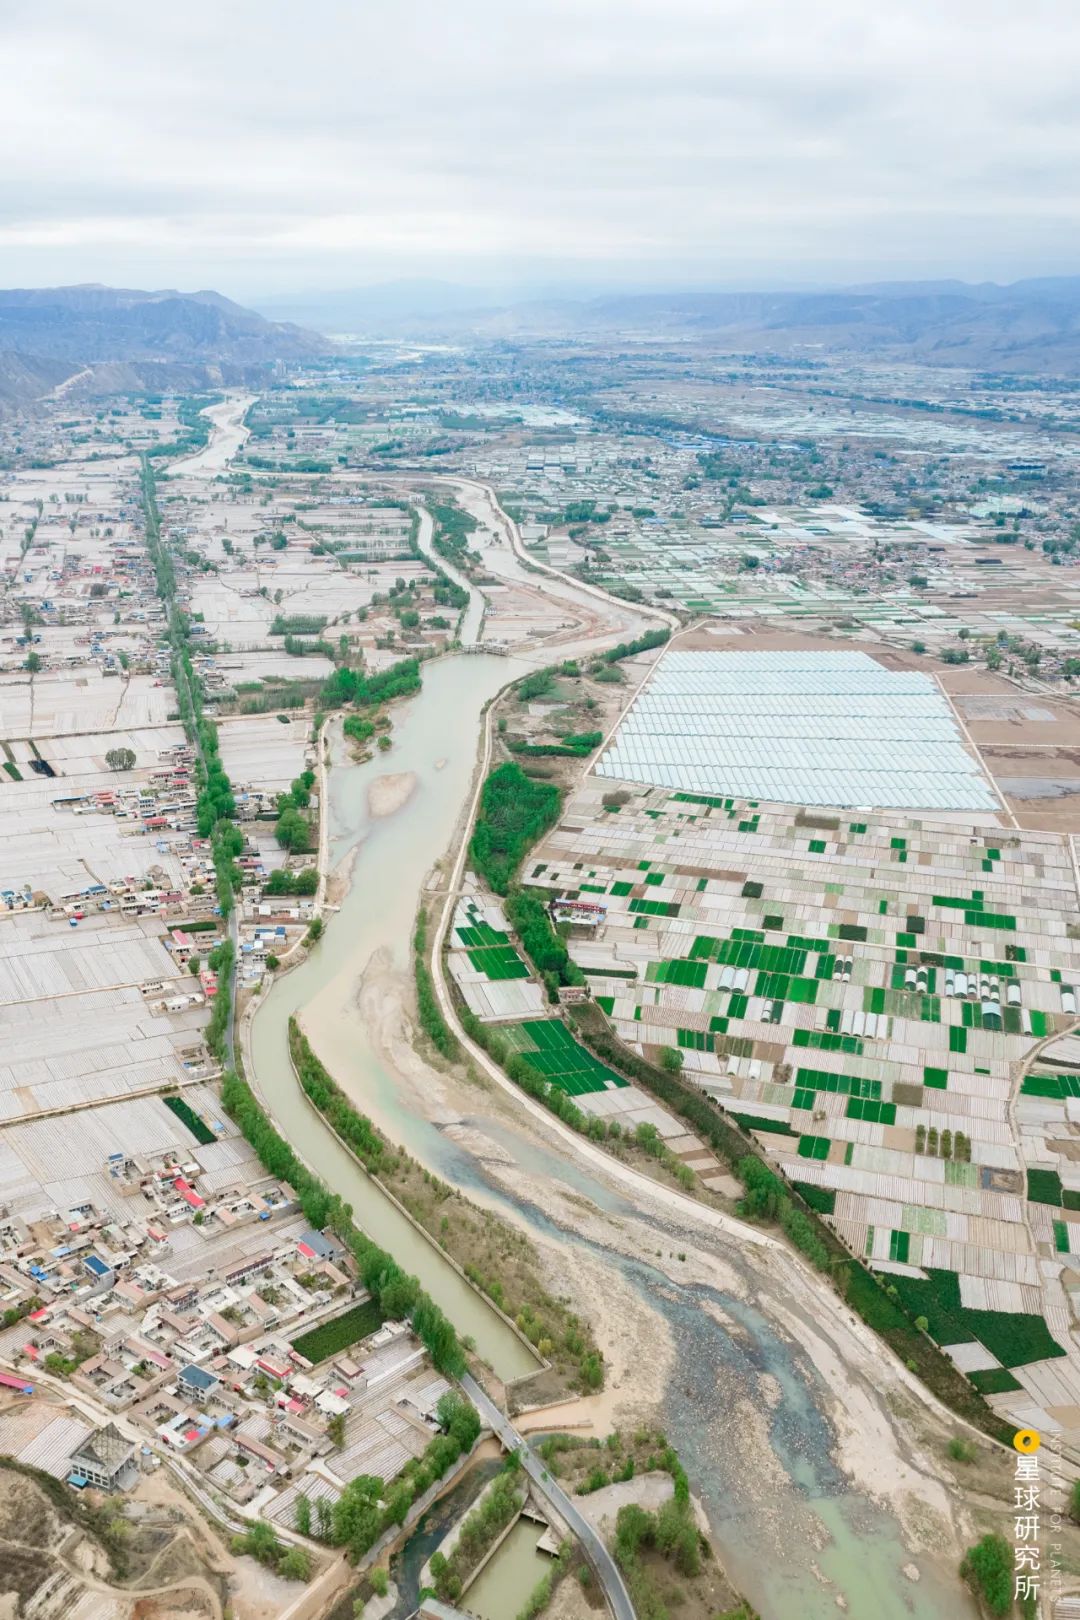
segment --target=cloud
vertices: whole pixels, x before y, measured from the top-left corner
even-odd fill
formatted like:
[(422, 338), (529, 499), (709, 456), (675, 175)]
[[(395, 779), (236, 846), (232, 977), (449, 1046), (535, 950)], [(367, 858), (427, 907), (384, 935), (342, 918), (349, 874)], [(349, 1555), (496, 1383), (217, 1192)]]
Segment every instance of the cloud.
[(229, 290), (359, 282), (388, 274), (444, 274), (510, 264), (547, 273), (623, 270), (636, 281), (684, 277), (729, 282), (748, 272), (781, 284), (865, 272), (993, 274), (1066, 269), (1080, 260), (1075, 178), (1080, 151), (1079, 35), (1064, 0), (899, 1), (872, 8), (857, 0), (563, 0), (383, 1), (190, 0), (179, 12), (116, 0), (8, 3), (0, 19), (6, 90), (0, 101), (0, 240), (7, 279), (229, 282)]

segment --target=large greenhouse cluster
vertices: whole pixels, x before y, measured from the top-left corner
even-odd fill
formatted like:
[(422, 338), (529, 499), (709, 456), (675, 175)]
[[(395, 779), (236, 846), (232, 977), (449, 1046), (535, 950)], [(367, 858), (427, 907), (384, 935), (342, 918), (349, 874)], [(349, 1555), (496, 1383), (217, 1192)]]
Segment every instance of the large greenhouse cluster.
[(892, 671), (861, 652), (774, 651), (770, 652), (672, 652), (666, 655), (627, 713), (597, 767), (598, 775), (682, 790), (805, 804), (952, 811), (997, 811), (998, 799), (964, 740), (946, 698), (931, 678), (915, 671)]

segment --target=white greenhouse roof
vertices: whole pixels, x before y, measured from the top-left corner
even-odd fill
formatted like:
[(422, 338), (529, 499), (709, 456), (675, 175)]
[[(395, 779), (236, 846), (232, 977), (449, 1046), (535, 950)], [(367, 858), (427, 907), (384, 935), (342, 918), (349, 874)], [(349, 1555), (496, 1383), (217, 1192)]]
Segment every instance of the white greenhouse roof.
[(947, 700), (932, 679), (916, 671), (891, 671), (861, 652), (672, 652), (664, 656), (624, 718), (596, 769), (599, 775), (688, 791), (797, 804), (939, 810), (997, 810), (1000, 805), (974, 756), (968, 751)]

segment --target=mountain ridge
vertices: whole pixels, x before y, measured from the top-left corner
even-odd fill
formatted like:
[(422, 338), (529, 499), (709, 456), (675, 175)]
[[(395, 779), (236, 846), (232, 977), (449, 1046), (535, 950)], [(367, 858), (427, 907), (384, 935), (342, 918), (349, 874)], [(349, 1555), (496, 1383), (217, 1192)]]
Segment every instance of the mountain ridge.
[[(413, 312), (396, 307), (384, 284), (351, 296), (356, 335), (426, 338), (520, 339), (537, 338), (707, 338), (735, 352), (769, 352), (788, 355), (815, 349), (834, 354), (952, 366), (1068, 374), (1080, 372), (1080, 277), (1036, 277), (1005, 284), (949, 280), (883, 282), (824, 289), (777, 291), (671, 291), (602, 295), (588, 299), (543, 298), (462, 308), (456, 296), (441, 310), (432, 309), (428, 297)], [(334, 294), (336, 330), (342, 330), (347, 295)]]
[(83, 393), (107, 393), (140, 386), (197, 388), (224, 382), (239, 384), (257, 381), (277, 365), (310, 360), (331, 352), (333, 346), (321, 335), (290, 323), (272, 321), (208, 288), (187, 294), (174, 289), (144, 290), (85, 283), (67, 287), (0, 289), (0, 405), (25, 406), (48, 395), (59, 384), (85, 371), (74, 386)]

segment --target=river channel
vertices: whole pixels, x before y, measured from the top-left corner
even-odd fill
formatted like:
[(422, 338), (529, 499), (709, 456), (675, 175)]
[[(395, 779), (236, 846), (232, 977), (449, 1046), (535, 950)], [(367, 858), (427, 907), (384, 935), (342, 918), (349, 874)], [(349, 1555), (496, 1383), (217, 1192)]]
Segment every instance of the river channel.
[[(348, 764), (337, 741), (330, 786), (331, 867), (352, 860), (350, 888), (317, 949), (271, 990), (253, 1019), (252, 1056), (257, 1084), (281, 1127), (308, 1161), (352, 1204), (357, 1217), (427, 1288), (503, 1379), (522, 1375), (534, 1366), (528, 1349), (386, 1201), (303, 1098), (287, 1058), (288, 1016), (298, 1011), (324, 1063), (390, 1135), (442, 1177), (525, 1220), (540, 1237), (577, 1244), (540, 1209), (510, 1195), (467, 1148), (403, 1104), (394, 1076), (376, 1053), (357, 1008), (358, 986), (381, 964), (406, 970), (418, 887), (448, 846), (469, 788), (483, 704), (522, 669), (509, 659), (463, 655), (426, 668), (422, 693), (395, 713), (394, 750), (363, 765)], [(857, 1620), (955, 1620), (970, 1612), (962, 1589), (923, 1558), (918, 1586), (900, 1572), (909, 1561), (896, 1523), (835, 1466), (826, 1387), (808, 1357), (755, 1306), (699, 1286), (679, 1286), (645, 1263), (590, 1244), (640, 1294), (643, 1310), (662, 1312), (678, 1348), (677, 1369), (662, 1419), (704, 1500), (716, 1546), (733, 1579), (768, 1620), (825, 1620), (836, 1615), (838, 1590)], [(636, 1213), (630, 1204), (581, 1165), (486, 1117), (476, 1122), (533, 1174), (563, 1183), (615, 1215)], [(738, 1412), (748, 1398), (760, 1407), (763, 1374), (781, 1391), (768, 1425), (770, 1456), (757, 1459), (739, 1442)], [(395, 814), (375, 819), (368, 810), (368, 787), (386, 771), (415, 775), (413, 793)], [(761, 1512), (752, 1484), (760, 1471), (775, 1480), (768, 1512)], [(724, 1254), (748, 1280), (753, 1298), (752, 1263)], [(738, 1328), (723, 1327), (710, 1305)]]

